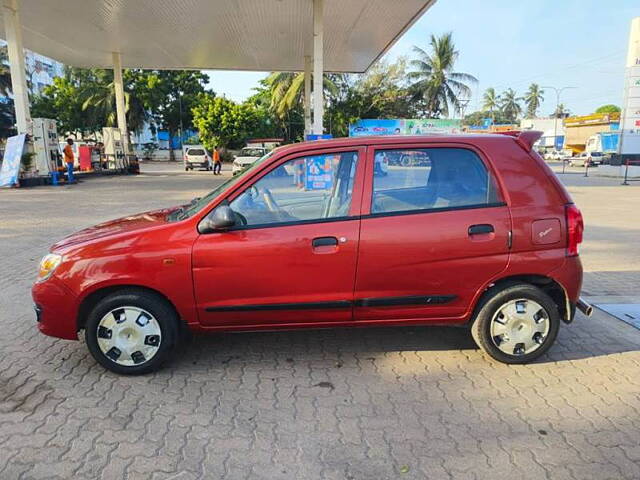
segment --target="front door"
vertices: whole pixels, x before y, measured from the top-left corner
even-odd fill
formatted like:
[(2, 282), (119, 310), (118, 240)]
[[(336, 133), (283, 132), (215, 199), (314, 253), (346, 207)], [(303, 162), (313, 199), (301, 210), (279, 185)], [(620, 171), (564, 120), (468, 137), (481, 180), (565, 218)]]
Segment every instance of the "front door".
[(389, 165), (386, 172), (374, 172), (366, 183), (367, 205), (363, 205), (360, 246), (355, 294), (355, 319), (362, 321), (397, 320), (423, 320), (446, 323), (460, 321), (469, 308), (476, 293), (493, 276), (507, 267), (511, 224), (509, 210), (499, 193), (488, 165), (477, 152), (466, 147), (445, 146), (396, 150), (370, 150), (368, 162), (372, 164), (383, 156)]
[(278, 326), (348, 321), (352, 319), (352, 306), (359, 235), (359, 202), (364, 174), (363, 149), (322, 151), (312, 155), (285, 158), (250, 186), (232, 197), (229, 204), (236, 215), (238, 224), (227, 231), (200, 235), (193, 249), (194, 288), (201, 323), (209, 327)]

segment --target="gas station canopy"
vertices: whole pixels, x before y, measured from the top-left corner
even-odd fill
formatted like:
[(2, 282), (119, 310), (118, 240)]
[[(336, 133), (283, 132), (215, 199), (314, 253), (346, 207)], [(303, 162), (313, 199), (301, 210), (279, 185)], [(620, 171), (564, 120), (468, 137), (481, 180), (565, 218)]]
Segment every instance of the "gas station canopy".
[[(313, 55), (313, 0), (58, 0), (54, 1), (20, 0), (19, 5), (24, 47), (72, 66), (113, 68), (112, 52), (120, 53), (122, 67), (156, 69), (217, 69), (267, 71), (304, 71), (304, 57)], [(363, 72), (378, 58), (433, 4), (436, 0), (324, 0), (324, 72)], [(0, 21), (0, 37), (7, 38), (4, 26)]]

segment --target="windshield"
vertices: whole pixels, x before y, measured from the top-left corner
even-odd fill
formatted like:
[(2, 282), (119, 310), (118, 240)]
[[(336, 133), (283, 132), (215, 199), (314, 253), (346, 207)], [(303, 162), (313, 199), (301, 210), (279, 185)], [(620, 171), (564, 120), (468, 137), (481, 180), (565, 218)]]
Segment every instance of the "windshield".
[(167, 221), (180, 221), (189, 218), (204, 208), (217, 196), (228, 187), (240, 181), (243, 177), (256, 169), (274, 153), (270, 152), (265, 155), (243, 170), (236, 176), (232, 177), (202, 197), (192, 200), (191, 204), (180, 208), (167, 216)]
[(203, 149), (190, 149), (187, 151), (187, 155), (201, 156), (206, 154), (205, 153)]
[(259, 157), (263, 155), (264, 155), (264, 149), (256, 148), (244, 148), (243, 150), (242, 148), (240, 155), (243, 156), (252, 156)]

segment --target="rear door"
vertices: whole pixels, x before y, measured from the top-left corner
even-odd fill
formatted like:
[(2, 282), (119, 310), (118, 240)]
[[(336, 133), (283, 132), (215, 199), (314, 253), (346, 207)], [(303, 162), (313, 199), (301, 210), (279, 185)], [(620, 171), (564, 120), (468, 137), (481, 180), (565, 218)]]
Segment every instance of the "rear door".
[[(502, 199), (489, 164), (480, 152), (466, 145), (451, 144), (402, 146), (402, 163), (390, 165), (386, 173), (369, 168), (365, 184), (358, 264), (355, 292), (355, 319), (362, 321), (395, 320), (427, 320), (446, 323), (460, 321), (469, 308), (476, 293), (490, 278), (507, 267), (511, 224), (509, 209)], [(399, 157), (398, 149), (372, 148), (368, 150), (368, 165), (374, 165), (376, 156)]]

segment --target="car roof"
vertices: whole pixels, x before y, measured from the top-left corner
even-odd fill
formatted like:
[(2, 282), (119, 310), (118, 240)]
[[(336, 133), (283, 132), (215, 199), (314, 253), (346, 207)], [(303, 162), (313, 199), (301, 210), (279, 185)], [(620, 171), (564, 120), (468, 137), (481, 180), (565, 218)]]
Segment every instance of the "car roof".
[(304, 150), (315, 149), (336, 148), (354, 146), (397, 145), (401, 147), (406, 144), (440, 142), (446, 143), (451, 142), (473, 143), (479, 140), (484, 141), (491, 139), (507, 142), (513, 141), (516, 137), (510, 135), (498, 134), (431, 134), (429, 135), (414, 135), (416, 136), (398, 135), (365, 136), (355, 137), (345, 137), (330, 139), (309, 141), (285, 145), (278, 147), (273, 151), (280, 153), (291, 153)]

